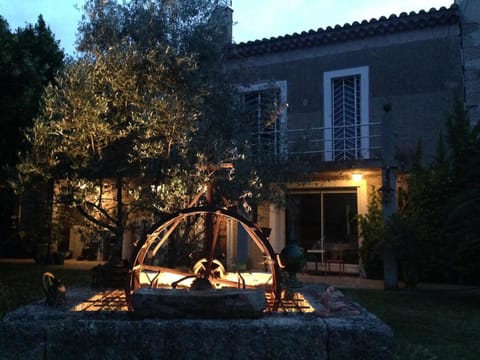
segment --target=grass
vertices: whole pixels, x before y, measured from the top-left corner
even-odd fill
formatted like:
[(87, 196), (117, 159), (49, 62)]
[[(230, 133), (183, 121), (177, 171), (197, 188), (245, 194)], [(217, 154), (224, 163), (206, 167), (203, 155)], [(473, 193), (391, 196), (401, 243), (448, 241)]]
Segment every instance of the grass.
[(362, 305), (368, 310), (374, 313), (394, 330), (397, 347), (397, 359), (444, 359), (467, 360), (480, 359), (480, 290), (439, 290), (435, 291), (417, 290), (384, 291), (378, 290), (359, 290), (343, 289), (346, 296)]
[(68, 295), (68, 287), (73, 285), (84, 286), (89, 286), (91, 282), (91, 271), (78, 269), (68, 269), (62, 266), (45, 266), (37, 264), (11, 263), (0, 263), (0, 320), (8, 312), (14, 309), (45, 297), (41, 285), (41, 278), (43, 273), (48, 271), (53, 273), (57, 278), (61, 279), (67, 288), (67, 297)]
[[(397, 345), (397, 359), (438, 360), (450, 359), (461, 360), (480, 359), (480, 289), (472, 290), (440, 290), (436, 291), (416, 290), (383, 291), (378, 290), (342, 289), (346, 297), (359, 303), (393, 328)], [(66, 284), (68, 297), (68, 288), (74, 286), (89, 286), (91, 282), (91, 271), (71, 269), (60, 266), (46, 266), (30, 264), (0, 263), (0, 319), (9, 311), (44, 297), (40, 283), (42, 274), (47, 271), (52, 272)]]

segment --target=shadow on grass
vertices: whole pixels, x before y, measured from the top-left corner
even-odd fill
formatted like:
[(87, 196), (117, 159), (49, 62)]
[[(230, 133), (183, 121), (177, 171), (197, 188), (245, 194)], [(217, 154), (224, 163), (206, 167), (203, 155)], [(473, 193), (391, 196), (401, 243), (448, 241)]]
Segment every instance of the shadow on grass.
[(362, 305), (369, 311), (375, 314), (386, 323), (392, 327), (397, 344), (397, 355), (399, 359), (480, 359), (480, 289), (456, 290), (401, 290), (395, 291), (342, 289), (346, 296)]

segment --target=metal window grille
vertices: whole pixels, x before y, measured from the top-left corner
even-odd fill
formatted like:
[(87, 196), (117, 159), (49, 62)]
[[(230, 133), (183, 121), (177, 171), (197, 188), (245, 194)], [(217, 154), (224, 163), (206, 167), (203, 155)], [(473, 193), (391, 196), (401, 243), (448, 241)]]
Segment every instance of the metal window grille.
[(276, 88), (270, 88), (263, 90), (256, 90), (243, 93), (244, 106), (244, 110), (252, 127), (252, 144), (255, 151), (271, 154), (279, 154), (281, 150), (280, 147), (280, 136), (281, 132), (280, 125), (280, 114), (281, 110), (280, 97), (280, 89)]
[(332, 120), (333, 146), (334, 160), (353, 160), (361, 158), (361, 134), (360, 75), (356, 75), (340, 78), (332, 79)]

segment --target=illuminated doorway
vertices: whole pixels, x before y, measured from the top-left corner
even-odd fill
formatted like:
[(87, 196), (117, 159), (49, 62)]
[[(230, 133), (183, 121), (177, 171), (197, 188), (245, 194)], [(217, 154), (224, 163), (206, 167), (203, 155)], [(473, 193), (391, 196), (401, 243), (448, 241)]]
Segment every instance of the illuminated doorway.
[(323, 250), (325, 259), (345, 260), (345, 263), (358, 264), (359, 260), (358, 253), (358, 216), (357, 193), (356, 188), (345, 188), (343, 189), (320, 189), (305, 192), (297, 191), (290, 193), (289, 198), (290, 210), (287, 208), (287, 241), (291, 240), (292, 236), (295, 236), (300, 246), (306, 250), (315, 249)]

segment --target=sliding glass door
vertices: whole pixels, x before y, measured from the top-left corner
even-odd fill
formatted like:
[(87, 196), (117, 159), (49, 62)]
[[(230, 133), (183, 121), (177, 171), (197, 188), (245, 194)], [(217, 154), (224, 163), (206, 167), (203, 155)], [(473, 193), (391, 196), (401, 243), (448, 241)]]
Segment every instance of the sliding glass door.
[(294, 236), (298, 244), (306, 250), (313, 249), (325, 250), (324, 257), (328, 259), (341, 259), (348, 263), (358, 263), (358, 249), (357, 194), (355, 188), (348, 189), (324, 189), (307, 192), (292, 192), (289, 196), (289, 201), (287, 209), (287, 241), (291, 241)]

